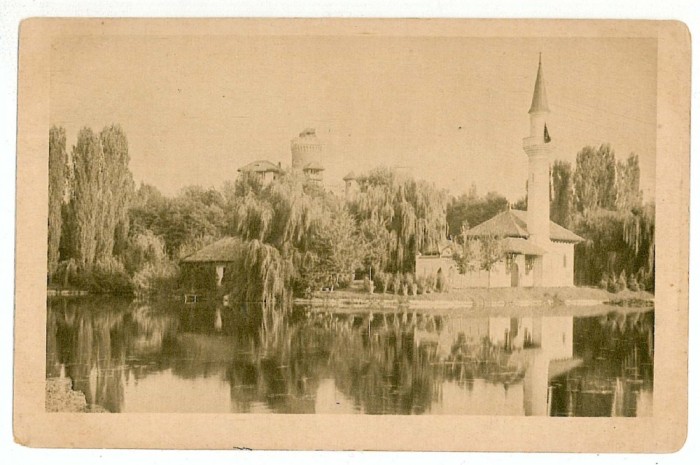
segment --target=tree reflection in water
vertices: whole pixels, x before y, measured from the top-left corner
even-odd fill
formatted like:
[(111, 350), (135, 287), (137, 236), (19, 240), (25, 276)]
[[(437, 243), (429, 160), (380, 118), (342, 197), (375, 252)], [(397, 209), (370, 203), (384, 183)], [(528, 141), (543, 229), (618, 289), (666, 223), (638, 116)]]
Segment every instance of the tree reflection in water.
[[(85, 393), (88, 403), (97, 403), (111, 411), (216, 411), (298, 413), (333, 412), (384, 414), (461, 413), (526, 415), (553, 414), (590, 415), (602, 413), (628, 415), (640, 414), (638, 392), (651, 392), (653, 349), (653, 312), (604, 315), (590, 318), (554, 317), (476, 317), (421, 314), (399, 311), (391, 313), (329, 313), (300, 308), (289, 311), (263, 311), (261, 304), (247, 304), (234, 308), (215, 304), (143, 303), (107, 298), (50, 299), (47, 323), (47, 377), (70, 376), (75, 388)], [(601, 407), (596, 396), (598, 391), (612, 392), (612, 400)]]
[(651, 395), (653, 386), (654, 316), (653, 311), (641, 313), (611, 313), (597, 317), (574, 320), (574, 350), (584, 360), (584, 364), (553, 380), (553, 405), (552, 414), (559, 416), (638, 416), (651, 414)]

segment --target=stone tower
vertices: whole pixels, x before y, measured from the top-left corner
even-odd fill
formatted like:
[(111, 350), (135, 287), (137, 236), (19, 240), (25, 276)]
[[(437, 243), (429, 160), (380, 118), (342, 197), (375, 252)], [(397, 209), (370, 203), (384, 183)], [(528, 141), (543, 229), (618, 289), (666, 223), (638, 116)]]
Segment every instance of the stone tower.
[(354, 171), (350, 171), (343, 179), (345, 183), (345, 198), (347, 202), (354, 200), (357, 192), (358, 188), (357, 178)]
[(322, 172), (324, 171), (323, 162), (323, 145), (316, 135), (314, 128), (307, 128), (291, 141), (292, 163), (292, 169), (298, 171), (302, 171), (312, 180), (318, 182), (322, 182)]
[(530, 119), (530, 136), (523, 139), (523, 148), (528, 157), (528, 182), (527, 225), (530, 235), (529, 240), (545, 248), (550, 244), (550, 218), (550, 160), (553, 149), (546, 122), (549, 112), (540, 53), (540, 59), (531, 106), (529, 111)]

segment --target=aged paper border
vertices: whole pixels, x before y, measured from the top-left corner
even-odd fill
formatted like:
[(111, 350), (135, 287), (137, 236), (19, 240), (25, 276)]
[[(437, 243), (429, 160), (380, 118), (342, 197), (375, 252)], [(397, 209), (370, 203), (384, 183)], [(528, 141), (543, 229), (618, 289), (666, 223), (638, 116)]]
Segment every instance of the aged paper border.
[[(238, 19), (162, 20), (136, 19), (32, 19), (23, 21), (20, 31), (18, 102), (14, 402), (14, 435), (18, 443), (36, 447), (219, 449), (246, 448), (261, 449), (541, 451), (596, 452), (666, 452), (678, 450), (687, 438), (688, 267), (689, 239), (690, 34), (682, 23), (666, 21), (490, 20), (309, 19), (303, 20)], [(44, 412), (47, 181), (50, 45), (54, 36), (63, 35), (312, 35), (369, 34), (389, 36), (452, 35), (483, 37), (656, 37), (658, 41), (656, 202), (657, 206), (657, 258), (654, 417), (630, 419), (444, 416), (260, 415), (252, 414), (61, 414)]]

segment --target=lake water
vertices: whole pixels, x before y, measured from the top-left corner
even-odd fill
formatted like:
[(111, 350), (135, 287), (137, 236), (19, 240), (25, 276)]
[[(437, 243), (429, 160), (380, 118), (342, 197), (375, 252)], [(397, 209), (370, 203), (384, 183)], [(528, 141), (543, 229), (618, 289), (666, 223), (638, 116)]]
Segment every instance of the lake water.
[(89, 404), (97, 404), (112, 412), (277, 413), (541, 415), (564, 416), (637, 416), (652, 415), (654, 311), (603, 310), (593, 316), (575, 317), (560, 309), (555, 316), (547, 316), (547, 310), (529, 312), (498, 310), (498, 316), (469, 316), (469, 312), (417, 312), (370, 313), (361, 309), (336, 313), (297, 308), (269, 319), (264, 327), (253, 318), (261, 311), (253, 304), (234, 309), (220, 305), (138, 302), (114, 298), (85, 297), (48, 299), (46, 377), (71, 377), (74, 389), (83, 391)]

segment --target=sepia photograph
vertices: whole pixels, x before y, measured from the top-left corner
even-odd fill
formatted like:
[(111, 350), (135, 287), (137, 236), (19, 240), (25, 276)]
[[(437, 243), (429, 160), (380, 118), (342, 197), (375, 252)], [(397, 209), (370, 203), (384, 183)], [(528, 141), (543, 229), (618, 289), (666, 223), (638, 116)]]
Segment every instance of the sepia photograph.
[[(554, 22), (506, 22), (490, 31), (486, 23), (459, 21), (341, 21), (337, 33), (331, 20), (238, 20), (201, 28), (197, 22), (156, 20), (35, 22), (53, 32), (42, 37), (43, 113), (32, 136), (46, 152), (31, 155), (43, 161), (46, 178), (34, 179), (44, 219), (32, 253), (43, 256), (43, 269), (31, 268), (36, 287), (34, 317), (45, 325), (33, 329), (45, 361), (30, 376), (42, 379), (43, 415), (72, 414), (73, 422), (109, 422), (126, 414), (226, 414), (245, 421), (316, 417), (332, 423), (356, 416), (358, 421), (475, 421), (482, 419), (580, 417), (606, 423), (623, 416), (627, 428), (638, 428), (664, 413), (667, 397), (659, 404), (659, 322), (674, 309), (659, 298), (657, 220), (668, 208), (668, 191), (683, 200), (686, 187), (657, 182), (664, 164), (687, 165), (682, 151), (669, 153), (659, 132), (667, 102), (659, 68), (664, 50), (649, 24), (626, 23), (628, 34), (600, 24), (576, 36)], [(670, 226), (687, 238), (687, 211)], [(675, 278), (687, 262), (663, 262)], [(633, 434), (620, 447), (645, 448)], [(508, 25), (524, 25), (523, 34), (503, 34)], [(19, 46), (31, 56), (33, 34)], [(664, 379), (685, 389), (686, 378)], [(688, 324), (686, 313), (672, 324)]]

